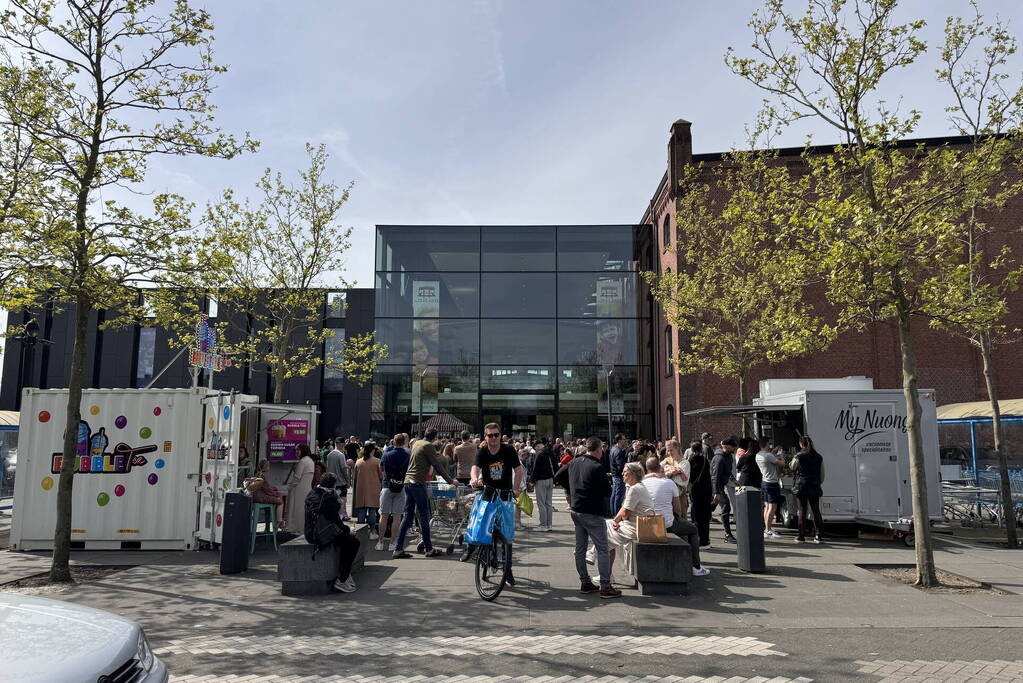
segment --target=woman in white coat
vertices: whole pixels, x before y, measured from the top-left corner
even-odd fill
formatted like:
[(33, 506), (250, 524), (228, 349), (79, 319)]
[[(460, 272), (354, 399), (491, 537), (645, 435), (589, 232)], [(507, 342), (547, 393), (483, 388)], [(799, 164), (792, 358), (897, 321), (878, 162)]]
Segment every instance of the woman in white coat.
[(303, 534), (305, 525), (305, 500), (311, 490), (314, 471), (314, 464), (308, 444), (298, 444), (296, 451), (299, 459), (293, 467), (286, 481), (287, 489), (287, 507), (285, 519), (285, 525), (291, 532)]

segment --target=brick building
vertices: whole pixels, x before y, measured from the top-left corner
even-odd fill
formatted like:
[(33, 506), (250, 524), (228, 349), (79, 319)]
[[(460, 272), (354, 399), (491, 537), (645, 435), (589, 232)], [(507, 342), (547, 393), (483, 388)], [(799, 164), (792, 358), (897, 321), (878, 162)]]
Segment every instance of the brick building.
[[(719, 436), (738, 431), (738, 421), (728, 418), (694, 418), (683, 415), (686, 411), (717, 405), (738, 405), (739, 391), (736, 381), (705, 373), (679, 376), (666, 359), (682, 343), (677, 330), (668, 325), (659, 306), (655, 306), (654, 354), (661, 409), (655, 428), (659, 435), (677, 434), (686, 439), (706, 429)], [(767, 378), (803, 378), (860, 375), (872, 377), (877, 388), (901, 388), (902, 383), (897, 331), (889, 324), (877, 323), (860, 332), (844, 332), (825, 352), (755, 369), (750, 382), (751, 395), (756, 396), (757, 381)], [(921, 320), (913, 321), (916, 330), (920, 388), (935, 388), (939, 405), (987, 399), (980, 357), (970, 344), (944, 332), (926, 327)], [(708, 166), (722, 163), (723, 153), (693, 154), (691, 122), (680, 120), (672, 124), (668, 143), (667, 168), (640, 222), (652, 225), (658, 251), (660, 272), (668, 268), (678, 271), (680, 264), (675, 248), (675, 211), (680, 177), (687, 165), (701, 162)], [(1017, 255), (1023, 255), (1023, 197), (1017, 197), (988, 221), (1002, 239), (1009, 240)], [(1006, 345), (995, 352), (1002, 398), (1018, 397), (1023, 383), (1023, 365), (1019, 361), (1019, 349)], [(1023, 328), (1023, 292), (1015, 292), (1010, 299), (1009, 328)], [(901, 141), (900, 146), (954, 144), (966, 142), (963, 138), (951, 137)], [(783, 162), (799, 165), (803, 147), (776, 150)], [(829, 153), (833, 147), (817, 147), (819, 153)]]

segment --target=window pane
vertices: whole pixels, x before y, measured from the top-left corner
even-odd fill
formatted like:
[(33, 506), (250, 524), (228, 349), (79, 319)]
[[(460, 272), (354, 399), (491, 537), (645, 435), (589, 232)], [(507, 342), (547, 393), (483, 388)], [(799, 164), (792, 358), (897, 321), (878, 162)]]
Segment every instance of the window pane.
[(139, 330), (138, 353), (138, 357), (135, 376), (135, 388), (143, 388), (152, 381), (154, 374), (155, 344), (156, 342), (156, 328), (152, 327), (146, 327)]
[(555, 320), (497, 320), (489, 319), (481, 321), (481, 363), (486, 364), (524, 364), (528, 363), (547, 364), (555, 364)]
[(487, 394), (482, 395), (483, 414), (488, 415), (501, 415), (507, 413), (534, 413), (546, 411), (553, 411), (555, 407), (555, 398), (553, 394)]
[[(608, 409), (607, 376), (603, 366), (573, 366), (559, 368), (559, 409), (563, 412), (592, 412), (601, 414), (606, 417)], [(613, 414), (641, 413), (650, 411), (650, 381), (648, 368), (632, 366), (614, 366), (611, 376), (611, 407)]]
[(480, 232), (478, 227), (450, 226), (377, 226), (376, 271), (469, 271), (478, 269), (480, 242)]
[(343, 385), (343, 372), (340, 366), (343, 360), (343, 345), (345, 338), (345, 328), (332, 328), (327, 331), (328, 335), (325, 340), (324, 351), (323, 392), (341, 392)]
[(640, 257), (635, 244), (633, 226), (559, 226), (557, 232), (558, 271), (634, 271)]
[(479, 306), (478, 275), (474, 273), (377, 273), (376, 280), (376, 316), (415, 317), (479, 317)]
[(548, 366), (516, 366), (506, 365), (495, 367), (485, 366), (480, 368), (481, 388), (486, 389), (503, 389), (508, 390), (541, 389), (553, 390), (556, 386), (555, 368)]
[(554, 300), (555, 284), (555, 275), (551, 273), (482, 273), (482, 315), (489, 317), (507, 317), (554, 318), (556, 313)]
[(558, 320), (559, 342), (558, 359), (560, 364), (601, 365), (607, 363), (634, 365), (638, 362), (637, 320), (625, 319)]
[(477, 320), (447, 320), (434, 318), (416, 319), (395, 319), (377, 318), (376, 323), (376, 340), (388, 346), (388, 358), (382, 362), (391, 365), (416, 363), (423, 365), (476, 363), (479, 357), (478, 346), (479, 324)]
[(555, 271), (555, 256), (556, 234), (554, 226), (502, 227), (482, 227), (482, 271)]
[(327, 318), (343, 318), (345, 315), (346, 299), (346, 292), (327, 292)]
[(558, 317), (642, 317), (646, 306), (640, 306), (641, 298), (637, 295), (638, 277), (631, 273), (612, 274), (603, 273), (560, 273), (558, 277)]

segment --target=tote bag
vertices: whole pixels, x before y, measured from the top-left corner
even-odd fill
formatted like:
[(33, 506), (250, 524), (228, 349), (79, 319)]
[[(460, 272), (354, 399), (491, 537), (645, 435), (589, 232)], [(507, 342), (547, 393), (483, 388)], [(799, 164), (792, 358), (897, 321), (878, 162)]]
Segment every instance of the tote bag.
[(667, 539), (665, 523), (664, 517), (660, 515), (637, 515), (636, 520), (637, 540), (641, 543), (666, 543)]
[(492, 531), (501, 501), (485, 500), (483, 495), (478, 493), (468, 520), (464, 537), (466, 543), (477, 545), (489, 545), (492, 541)]
[(499, 530), (506, 540), (510, 542), (514, 541), (515, 533), (515, 511), (516, 505), (514, 501), (506, 501), (498, 499), (495, 503), (499, 506), (497, 521)]

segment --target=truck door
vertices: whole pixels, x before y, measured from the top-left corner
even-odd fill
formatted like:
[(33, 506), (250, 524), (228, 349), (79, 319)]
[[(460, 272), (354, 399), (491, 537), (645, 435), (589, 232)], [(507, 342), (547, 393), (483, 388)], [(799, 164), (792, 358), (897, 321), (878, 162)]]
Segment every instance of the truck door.
[(902, 491), (899, 469), (902, 418), (895, 413), (893, 404), (887, 403), (859, 403), (849, 405), (852, 414), (851, 447), (857, 473), (858, 515), (870, 518), (876, 517), (897, 519), (900, 515)]

